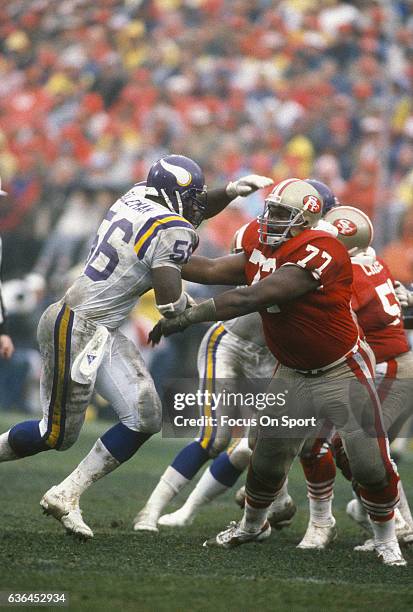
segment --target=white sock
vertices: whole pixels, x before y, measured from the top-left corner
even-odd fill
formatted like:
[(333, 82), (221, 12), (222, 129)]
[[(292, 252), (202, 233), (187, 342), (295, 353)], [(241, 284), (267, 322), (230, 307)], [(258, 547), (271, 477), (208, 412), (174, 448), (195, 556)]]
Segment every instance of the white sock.
[(68, 477), (58, 485), (59, 489), (64, 489), (65, 495), (72, 498), (79, 498), (82, 493), (92, 484), (121, 465), (119, 461), (115, 459), (99, 439), (88, 454)]
[(364, 518), (368, 517), (368, 513), (364, 507), (359, 497), (353, 492), (353, 497), (357, 503), (354, 505), (355, 509), (355, 513), (359, 518), (361, 520)]
[(378, 522), (371, 520), (372, 529), (373, 529), (375, 545), (387, 543), (391, 541), (397, 541), (396, 533), (395, 528), (395, 521), (394, 517), (388, 521), (382, 522)]
[(210, 502), (218, 496), (231, 488), (225, 485), (224, 485), (216, 480), (212, 474), (209, 468), (204, 471), (204, 472), (196, 486), (189, 496), (184, 505), (180, 508), (180, 512), (183, 512), (187, 517), (192, 517), (200, 507)]
[(165, 507), (179, 492), (190, 480), (185, 477), (172, 466), (168, 466), (154, 490), (146, 503), (145, 508), (151, 512), (158, 519)]
[(255, 508), (249, 505), (247, 501), (245, 503), (244, 514), (240, 524), (241, 528), (245, 531), (254, 533), (260, 530), (264, 524), (267, 518), (269, 507), (263, 508)]
[(9, 433), (10, 430), (0, 435), (0, 462), (10, 461), (13, 460), (18, 459), (17, 455), (13, 451), (8, 441)]
[(413, 529), (413, 519), (407, 498), (404, 489), (402, 482), (400, 480), (399, 484), (399, 488), (400, 500), (398, 507), (403, 518), (409, 526)]
[(326, 500), (322, 500), (311, 497), (309, 497), (309, 502), (310, 520), (317, 525), (322, 526), (329, 526), (333, 524), (334, 520), (332, 513), (332, 504), (333, 496)]
[(271, 511), (276, 512), (284, 509), (285, 505), (290, 498), (288, 491), (288, 479), (287, 477), (281, 489), (278, 491), (274, 500), (271, 505)]

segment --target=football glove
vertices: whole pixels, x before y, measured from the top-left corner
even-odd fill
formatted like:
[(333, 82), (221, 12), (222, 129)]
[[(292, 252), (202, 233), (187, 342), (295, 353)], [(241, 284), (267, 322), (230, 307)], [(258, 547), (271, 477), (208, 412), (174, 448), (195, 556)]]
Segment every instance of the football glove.
[(395, 292), (396, 296), (399, 303), (402, 308), (406, 308), (412, 306), (413, 306), (413, 293), (406, 288), (400, 281), (394, 281)]
[(148, 339), (148, 343), (151, 343), (153, 347), (158, 344), (163, 336), (166, 337), (175, 333), (184, 331), (192, 322), (187, 321), (185, 317), (185, 312), (177, 316), (169, 319), (163, 318), (156, 324), (149, 334)]
[(187, 309), (179, 315), (169, 319), (163, 318), (156, 324), (149, 334), (148, 339), (148, 343), (151, 343), (153, 347), (160, 342), (162, 336), (166, 337), (175, 333), (183, 331), (192, 324), (207, 321), (216, 321), (216, 314), (215, 303), (212, 297), (207, 300)]
[(245, 197), (258, 190), (272, 185), (274, 181), (270, 178), (264, 176), (252, 174), (242, 177), (236, 181), (229, 183), (226, 187), (226, 193), (232, 200), (238, 196)]

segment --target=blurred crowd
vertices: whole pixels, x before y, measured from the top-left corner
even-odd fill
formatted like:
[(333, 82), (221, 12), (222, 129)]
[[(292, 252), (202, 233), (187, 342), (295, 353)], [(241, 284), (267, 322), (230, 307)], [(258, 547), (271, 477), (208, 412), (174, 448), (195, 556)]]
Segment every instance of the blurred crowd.
[[(281, 180), (289, 176), (314, 177), (328, 183), (342, 202), (363, 208), (375, 220), (376, 244), (400, 280), (410, 283), (413, 276), (413, 0), (341, 2), (336, 0), (102, 0), (95, 3), (83, 0), (0, 0), (0, 174), (8, 196), (0, 202), (0, 231), (4, 249), (3, 278), (30, 277), (34, 293), (39, 289), (38, 277), (44, 280), (42, 305), (60, 297), (74, 267), (84, 261), (93, 234), (110, 203), (133, 183), (144, 178), (151, 163), (166, 153), (176, 152), (192, 157), (202, 165), (211, 188), (249, 172), (260, 173)], [(263, 196), (256, 195), (241, 206), (237, 202), (200, 231), (203, 252), (213, 256), (227, 251), (234, 230), (260, 210)]]

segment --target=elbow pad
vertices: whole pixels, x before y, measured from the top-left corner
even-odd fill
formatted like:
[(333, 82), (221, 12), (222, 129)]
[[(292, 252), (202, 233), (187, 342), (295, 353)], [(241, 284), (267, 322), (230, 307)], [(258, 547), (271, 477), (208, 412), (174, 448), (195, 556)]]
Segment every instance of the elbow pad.
[(192, 306), (194, 302), (190, 296), (184, 292), (182, 292), (179, 298), (175, 302), (167, 304), (157, 304), (157, 308), (160, 313), (163, 317), (168, 318), (174, 317), (180, 314), (185, 311), (188, 306)]

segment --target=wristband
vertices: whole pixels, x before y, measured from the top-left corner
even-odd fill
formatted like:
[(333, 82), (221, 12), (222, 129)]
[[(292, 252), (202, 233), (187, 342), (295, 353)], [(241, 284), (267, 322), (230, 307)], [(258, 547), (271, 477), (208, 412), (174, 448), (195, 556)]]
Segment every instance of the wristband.
[(216, 321), (217, 319), (216, 308), (214, 299), (211, 298), (193, 307), (186, 310), (181, 316), (185, 317), (189, 324), (197, 323), (201, 322)]

